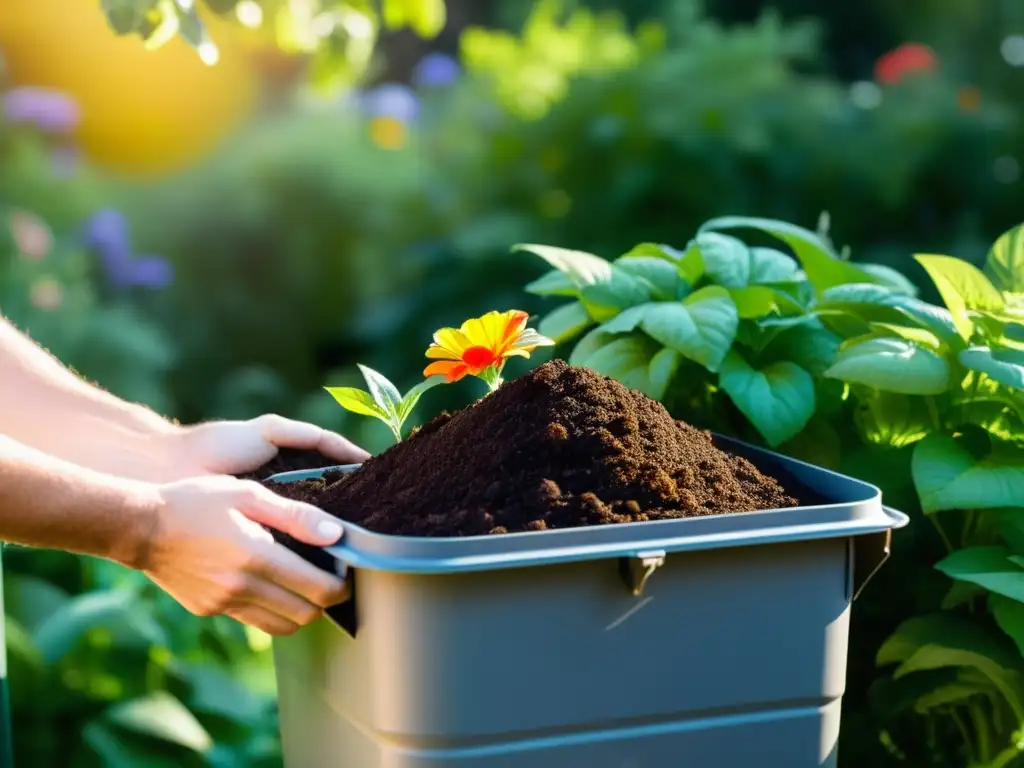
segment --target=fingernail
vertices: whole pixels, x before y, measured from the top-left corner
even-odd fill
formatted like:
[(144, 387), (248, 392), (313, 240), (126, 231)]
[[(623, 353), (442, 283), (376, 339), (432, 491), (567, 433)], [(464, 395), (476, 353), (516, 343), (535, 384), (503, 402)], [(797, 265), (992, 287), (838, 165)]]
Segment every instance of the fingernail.
[(332, 521), (321, 521), (317, 526), (317, 533), (323, 537), (335, 541), (341, 537), (343, 530), (341, 525)]

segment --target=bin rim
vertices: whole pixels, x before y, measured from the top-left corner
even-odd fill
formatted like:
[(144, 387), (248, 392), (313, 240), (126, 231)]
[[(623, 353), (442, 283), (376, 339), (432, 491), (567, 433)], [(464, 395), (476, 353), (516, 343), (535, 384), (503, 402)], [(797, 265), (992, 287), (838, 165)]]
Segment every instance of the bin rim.
[[(745, 457), (761, 468), (774, 464), (814, 492), (833, 501), (825, 504), (690, 518), (464, 537), (414, 537), (377, 534), (347, 521), (341, 543), (325, 548), (343, 567), (421, 575), (507, 569), (594, 560), (641, 556), (650, 552), (665, 554), (802, 541), (854, 537), (880, 533), (904, 527), (910, 519), (903, 513), (883, 505), (880, 489), (866, 482), (721, 435), (713, 435), (718, 447)], [(316, 478), (331, 470), (352, 471), (358, 464), (280, 473), (268, 477), (266, 482), (285, 483)]]

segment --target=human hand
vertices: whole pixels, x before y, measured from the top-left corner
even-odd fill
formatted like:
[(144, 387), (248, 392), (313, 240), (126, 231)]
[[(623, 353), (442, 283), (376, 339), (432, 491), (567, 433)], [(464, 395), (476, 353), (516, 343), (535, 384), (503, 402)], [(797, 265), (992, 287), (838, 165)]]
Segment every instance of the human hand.
[(330, 546), (343, 534), (337, 520), (316, 507), (280, 497), (257, 483), (221, 476), (198, 478), (157, 486), (149, 511), (151, 532), (135, 566), (196, 616), (226, 615), (274, 635), (287, 635), (318, 618), (326, 608), (347, 598), (346, 582), (319, 569), (277, 543), (260, 524), (286, 532), (298, 540), (316, 546)]
[(185, 427), (171, 439), (175, 441), (172, 463), (176, 476), (181, 478), (216, 474), (240, 475), (256, 469), (272, 459), (280, 448), (317, 450), (341, 464), (361, 463), (369, 458), (369, 454), (340, 435), (311, 424), (269, 414), (245, 421), (214, 421)]

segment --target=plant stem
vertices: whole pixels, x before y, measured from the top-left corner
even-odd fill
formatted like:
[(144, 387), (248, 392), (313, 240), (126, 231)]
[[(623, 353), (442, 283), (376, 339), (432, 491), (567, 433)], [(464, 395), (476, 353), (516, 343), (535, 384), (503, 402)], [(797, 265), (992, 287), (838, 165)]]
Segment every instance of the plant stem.
[(1021, 754), (1021, 750), (1015, 745), (1010, 745), (1001, 752), (996, 757), (986, 768), (1004, 768), (1012, 762), (1015, 758)]
[(990, 760), (991, 748), (987, 724), (980, 706), (976, 703), (969, 704), (969, 709), (977, 740), (977, 758), (980, 763), (985, 764)]
[(934, 396), (926, 396), (925, 399), (928, 411), (932, 421), (935, 431), (942, 431), (942, 426), (940, 412)]
[(936, 514), (926, 515), (932, 523), (948, 552), (951, 553), (955, 550), (949, 538), (938, 519)]
[(951, 717), (959, 731), (967, 752), (968, 761), (972, 763), (976, 762), (976, 755), (973, 742), (968, 729), (962, 718), (955, 707), (951, 707), (949, 711)]

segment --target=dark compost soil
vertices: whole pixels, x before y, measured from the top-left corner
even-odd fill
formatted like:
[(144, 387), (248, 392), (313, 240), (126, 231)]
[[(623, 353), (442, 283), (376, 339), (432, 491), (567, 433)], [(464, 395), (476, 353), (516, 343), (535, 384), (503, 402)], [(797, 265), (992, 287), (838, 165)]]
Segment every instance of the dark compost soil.
[[(311, 502), (344, 520), (378, 533), (413, 536), (464, 536), (667, 519), (791, 507), (799, 503), (774, 479), (766, 476), (746, 460), (717, 449), (710, 434), (673, 419), (660, 403), (590, 370), (557, 360), (544, 364), (456, 414), (443, 414), (347, 476), (272, 487), (281, 494)], [(305, 555), (313, 548), (285, 541)]]

